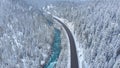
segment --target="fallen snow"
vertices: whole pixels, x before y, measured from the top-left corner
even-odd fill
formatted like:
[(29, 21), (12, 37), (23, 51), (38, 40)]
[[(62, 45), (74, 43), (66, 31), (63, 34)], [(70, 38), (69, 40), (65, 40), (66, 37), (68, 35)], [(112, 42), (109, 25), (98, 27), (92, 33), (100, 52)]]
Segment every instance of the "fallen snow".
[(41, 63), (41, 65), (45, 64), (45, 61), (42, 60)]

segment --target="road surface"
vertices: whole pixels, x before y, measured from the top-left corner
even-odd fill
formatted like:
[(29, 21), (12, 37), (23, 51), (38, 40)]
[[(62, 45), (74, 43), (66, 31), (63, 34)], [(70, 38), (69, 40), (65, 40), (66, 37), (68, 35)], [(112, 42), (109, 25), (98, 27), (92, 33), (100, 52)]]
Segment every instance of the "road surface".
[(66, 31), (68, 35), (70, 43), (70, 47), (71, 55), (71, 68), (79, 68), (78, 61), (77, 52), (76, 51), (75, 42), (71, 32), (66, 25), (56, 18), (53, 18), (60, 23), (61, 25), (62, 23), (62, 25)]

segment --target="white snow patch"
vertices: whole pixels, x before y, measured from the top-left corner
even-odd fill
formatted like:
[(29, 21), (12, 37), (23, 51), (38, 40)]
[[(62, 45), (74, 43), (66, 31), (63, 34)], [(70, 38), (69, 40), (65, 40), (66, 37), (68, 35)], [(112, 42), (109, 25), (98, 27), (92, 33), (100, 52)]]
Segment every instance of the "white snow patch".
[(47, 11), (47, 14), (51, 14), (51, 13)]
[(43, 57), (46, 58), (48, 57), (48, 55), (44, 53), (42, 53)]
[(31, 5), (29, 8), (29, 11), (32, 10), (33, 7)]
[(45, 64), (45, 61), (42, 60), (41, 63), (41, 65)]
[(50, 5), (47, 6), (47, 8), (48, 10), (54, 7), (51, 3)]
[(24, 59), (22, 59), (23, 65), (24, 63), (24, 68), (28, 68), (26, 66), (26, 60)]

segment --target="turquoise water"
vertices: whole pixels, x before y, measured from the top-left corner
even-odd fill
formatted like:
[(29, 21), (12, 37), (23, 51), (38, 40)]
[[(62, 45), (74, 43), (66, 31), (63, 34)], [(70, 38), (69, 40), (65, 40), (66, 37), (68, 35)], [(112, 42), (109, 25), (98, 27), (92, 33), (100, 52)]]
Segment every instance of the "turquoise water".
[(44, 67), (45, 68), (54, 68), (54, 67), (56, 64), (56, 62), (59, 56), (61, 50), (60, 45), (61, 45), (61, 41), (60, 34), (61, 34), (60, 30), (59, 30), (55, 28), (54, 33), (54, 40), (52, 49), (52, 53), (50, 58), (47, 63)]

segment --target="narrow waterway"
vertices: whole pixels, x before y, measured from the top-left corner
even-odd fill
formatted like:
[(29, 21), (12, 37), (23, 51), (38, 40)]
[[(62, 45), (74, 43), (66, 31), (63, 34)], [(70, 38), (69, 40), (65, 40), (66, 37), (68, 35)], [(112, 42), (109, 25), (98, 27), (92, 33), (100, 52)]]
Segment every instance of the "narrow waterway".
[(44, 67), (45, 68), (54, 68), (56, 64), (57, 60), (59, 57), (60, 52), (61, 50), (61, 46), (60, 48), (61, 44), (61, 38), (60, 37), (61, 33), (59, 29), (55, 28), (54, 33), (54, 40), (52, 48), (52, 52), (50, 57), (48, 61)]

